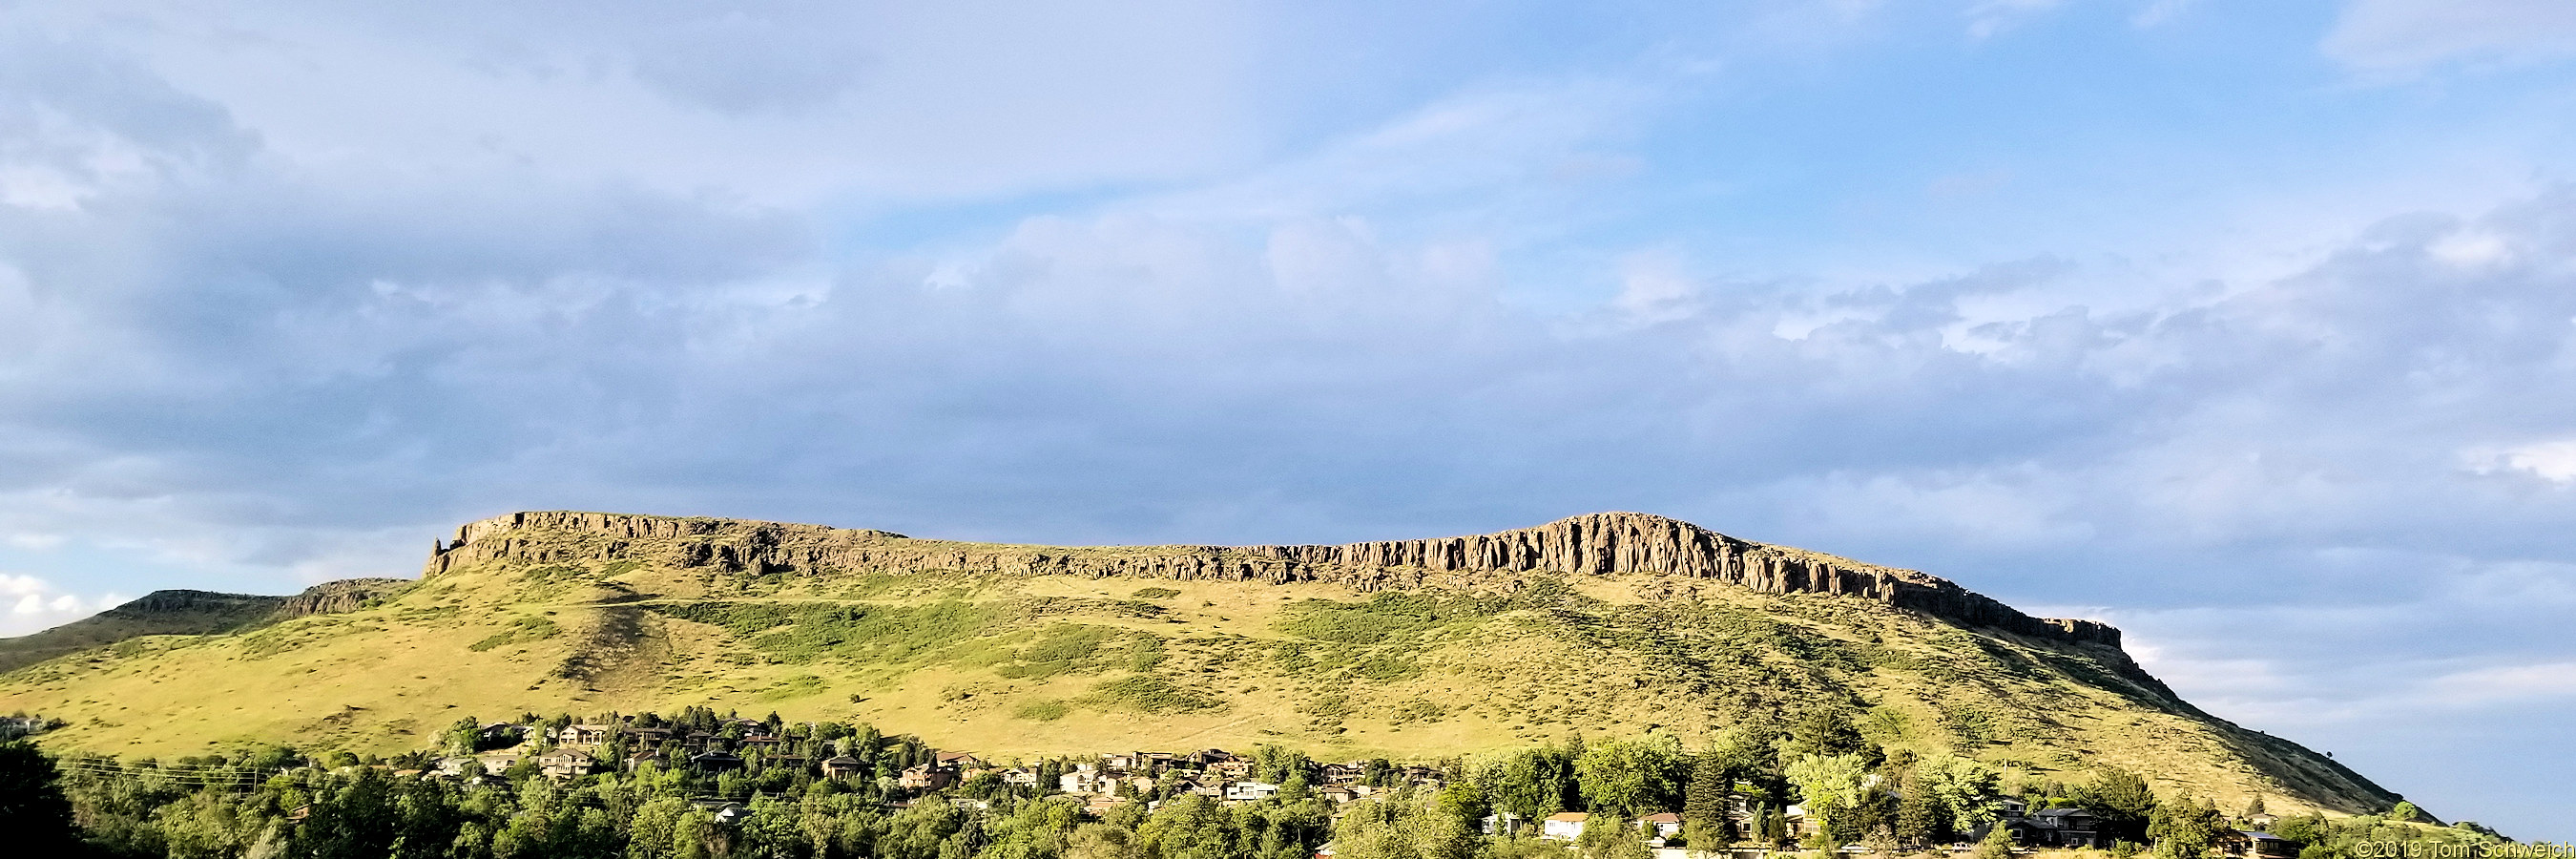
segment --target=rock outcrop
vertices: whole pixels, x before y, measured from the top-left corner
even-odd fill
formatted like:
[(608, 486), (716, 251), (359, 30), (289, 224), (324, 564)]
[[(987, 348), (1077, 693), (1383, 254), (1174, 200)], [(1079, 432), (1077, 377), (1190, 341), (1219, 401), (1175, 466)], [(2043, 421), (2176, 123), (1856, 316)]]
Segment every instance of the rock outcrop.
[(305, 616), (353, 611), (363, 607), (369, 601), (389, 596), (412, 584), (410, 580), (383, 578), (362, 578), (332, 581), (310, 587), (294, 596), (283, 598), (275, 610), (276, 618), (280, 620)]
[(1535, 576), (1648, 574), (1712, 581), (1764, 592), (1829, 594), (1870, 600), (1963, 623), (2045, 639), (2119, 647), (2119, 630), (2095, 621), (2035, 618), (1937, 576), (1741, 540), (1677, 520), (1642, 513), (1603, 513), (1575, 516), (1532, 528), (1483, 535), (1334, 545), (1188, 546), (1069, 548), (918, 540), (889, 532), (735, 520), (556, 511), (516, 513), (464, 525), (453, 542), (437, 541), (423, 573), (425, 579), (467, 564), (498, 560), (541, 562), (636, 560), (764, 574), (941, 570), (999, 574), (1286, 582), (1329, 581), (1369, 590), (1433, 587), (1517, 587)]

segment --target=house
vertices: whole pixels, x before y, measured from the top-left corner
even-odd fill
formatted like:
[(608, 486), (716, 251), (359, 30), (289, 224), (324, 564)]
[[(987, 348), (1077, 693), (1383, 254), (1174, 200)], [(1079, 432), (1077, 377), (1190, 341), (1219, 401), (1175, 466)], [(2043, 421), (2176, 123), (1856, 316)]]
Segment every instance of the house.
[(844, 755), (838, 755), (825, 760), (820, 763), (821, 772), (825, 777), (834, 781), (847, 781), (853, 778), (864, 776), (869, 768), (865, 763), (855, 758)]
[(962, 752), (951, 752), (936, 754), (936, 761), (939, 765), (962, 770), (974, 770), (989, 769), (991, 765), (970, 753)]
[(1105, 794), (1113, 792), (1113, 781), (1096, 770), (1078, 770), (1060, 775), (1058, 789), (1063, 793), (1080, 795), (1087, 794)]
[(956, 783), (957, 769), (931, 764), (922, 764), (903, 770), (898, 779), (898, 785), (903, 788), (913, 790), (937, 790), (952, 786)]
[(1087, 802), (1085, 810), (1094, 815), (1102, 815), (1125, 803), (1125, 800), (1112, 796), (1093, 796)]
[(1646, 835), (1651, 845), (1660, 846), (1670, 839), (1680, 834), (1683, 824), (1679, 814), (1665, 812), (1644, 817), (1637, 821), (1638, 826)]
[(1821, 821), (1811, 820), (1803, 806), (1799, 804), (1789, 804), (1782, 811), (1785, 835), (1792, 840), (1801, 840), (1820, 831)]
[(1330, 763), (1320, 766), (1320, 777), (1324, 784), (1347, 784), (1360, 781), (1365, 771), (1365, 764), (1361, 762)]
[(2242, 859), (2293, 859), (2300, 854), (2300, 845), (2267, 832), (2230, 830), (2219, 834), (2212, 840), (2212, 846), (2225, 855)]
[(2029, 814), (2006, 823), (2024, 845), (2036, 847), (2097, 848), (2108, 847), (2110, 840), (2102, 833), (2099, 816), (2082, 808), (2052, 808)]
[(484, 726), (478, 730), (478, 744), (501, 746), (515, 745), (523, 738), (525, 729), (522, 725), (497, 723)]
[(605, 741), (610, 731), (610, 726), (600, 725), (576, 724), (566, 726), (555, 733), (556, 742), (567, 745), (594, 745)]
[(1252, 772), (1252, 765), (1249, 761), (1229, 760), (1208, 764), (1204, 769), (1225, 779), (1234, 780), (1250, 779)]
[(1332, 786), (1317, 790), (1316, 795), (1336, 805), (1344, 804), (1354, 801), (1360, 796), (1348, 787), (1338, 786)]
[(696, 800), (691, 803), (698, 809), (712, 811), (717, 824), (730, 826), (748, 817), (750, 812), (742, 803), (717, 800)]
[(558, 779), (576, 778), (590, 774), (596, 760), (586, 752), (572, 749), (559, 749), (538, 758), (541, 771), (547, 776)]
[(743, 759), (730, 753), (718, 750), (712, 750), (692, 756), (688, 759), (691, 766), (702, 771), (713, 772), (739, 769), (743, 767)]
[(1566, 812), (1549, 816), (1541, 821), (1540, 838), (1549, 840), (1574, 841), (1580, 838), (1588, 822), (1589, 814), (1580, 812)]
[(485, 774), (493, 776), (502, 776), (521, 759), (521, 755), (514, 753), (488, 753), (477, 756), (483, 767)]
[(658, 752), (648, 751), (640, 751), (628, 756), (623, 764), (623, 769), (628, 772), (636, 772), (646, 765), (658, 763), (660, 758)]
[(450, 777), (462, 777), (471, 773), (478, 773), (483, 771), (477, 758), (464, 756), (452, 756), (439, 759), (434, 768), (439, 775)]
[(1483, 835), (1515, 836), (1524, 828), (1525, 822), (1516, 814), (1505, 812), (1486, 816), (1481, 821), (1480, 830)]
[(1039, 774), (1037, 769), (1024, 766), (1003, 770), (1000, 777), (1005, 785), (1017, 787), (1036, 787)]
[(1223, 798), (1227, 801), (1256, 801), (1276, 796), (1281, 789), (1279, 785), (1252, 781), (1240, 781), (1227, 784), (1224, 789)]
[(674, 738), (676, 732), (671, 728), (651, 727), (649, 728), (627, 728), (626, 733), (635, 738), (637, 744), (649, 747)]

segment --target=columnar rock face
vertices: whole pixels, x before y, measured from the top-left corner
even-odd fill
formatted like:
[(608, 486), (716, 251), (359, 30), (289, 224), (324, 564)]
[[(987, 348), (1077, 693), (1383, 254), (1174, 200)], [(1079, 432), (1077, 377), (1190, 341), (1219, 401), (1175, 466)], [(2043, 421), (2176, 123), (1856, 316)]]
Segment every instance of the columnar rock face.
[(1599, 513), (1571, 517), (1532, 528), (1472, 536), (1332, 545), (1192, 546), (1065, 548), (918, 540), (887, 532), (733, 520), (573, 512), (523, 512), (474, 522), (460, 528), (455, 543), (436, 543), (423, 576), (482, 561), (510, 559), (538, 562), (631, 559), (762, 573), (791, 572), (948, 570), (982, 573), (1284, 582), (1329, 580), (1368, 590), (1432, 587), (1516, 587), (1536, 575), (1598, 576), (1647, 574), (1706, 580), (1772, 593), (1819, 593), (1867, 599), (1960, 622), (2034, 637), (2119, 647), (2119, 630), (2093, 621), (2035, 618), (1935, 576), (1732, 538), (1679, 520), (1639, 513)]

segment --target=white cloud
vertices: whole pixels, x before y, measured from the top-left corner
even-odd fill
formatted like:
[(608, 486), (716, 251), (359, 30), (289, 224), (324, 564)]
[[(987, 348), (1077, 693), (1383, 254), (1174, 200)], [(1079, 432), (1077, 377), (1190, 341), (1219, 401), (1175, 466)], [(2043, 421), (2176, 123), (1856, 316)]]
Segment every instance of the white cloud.
[(2471, 470), (2481, 473), (2490, 473), (2506, 470), (2518, 470), (2552, 481), (2562, 483), (2576, 481), (2576, 440), (2556, 440), (2505, 447), (2474, 447), (2463, 451), (2461, 457)]
[(2576, 5), (2557, 0), (2349, 0), (2322, 46), (2327, 55), (2359, 69), (2379, 73), (2411, 72), (2447, 62), (2515, 62), (2557, 58), (2576, 53)]
[(0, 601), (10, 606), (6, 614), (0, 616), (0, 635), (22, 635), (82, 618), (122, 603), (126, 599), (111, 593), (87, 596), (67, 591), (49, 581), (32, 575), (0, 573)]
[(1978, 0), (1967, 9), (1969, 19), (1968, 34), (1975, 39), (1990, 38), (2023, 21), (2054, 10), (2063, 4), (2064, 0)]

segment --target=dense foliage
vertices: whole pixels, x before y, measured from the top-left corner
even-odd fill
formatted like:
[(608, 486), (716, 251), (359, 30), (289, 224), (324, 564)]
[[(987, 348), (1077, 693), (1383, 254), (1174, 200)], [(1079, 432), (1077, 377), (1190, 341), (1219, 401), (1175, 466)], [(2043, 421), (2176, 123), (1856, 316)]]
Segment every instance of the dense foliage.
[[(2096, 810), (2123, 839), (2152, 839), (2159, 855), (2197, 859), (2237, 820), (2190, 796), (2159, 801), (2141, 775), (2104, 767), (2077, 784), (2004, 784), (2001, 772), (1974, 760), (1875, 747), (1839, 717), (1800, 718), (1776, 733), (1737, 731), (1695, 750), (1666, 735), (1537, 746), (1412, 768), (1368, 760), (1357, 781), (1387, 789), (1337, 808), (1318, 787), (1326, 770), (1294, 749), (1263, 745), (1239, 760), (1251, 780), (1279, 786), (1276, 796), (1221, 803), (1172, 778), (1119, 784), (1115, 806), (1052, 792), (1058, 775), (1097, 761), (1054, 759), (1033, 765), (1021, 785), (1006, 784), (998, 767), (935, 789), (905, 789), (901, 775), (938, 761), (938, 753), (912, 736), (885, 736), (870, 727), (739, 719), (694, 707), (675, 716), (603, 717), (596, 775), (547, 774), (541, 767), (570, 716), (521, 719), (525, 739), (464, 718), (444, 735), (443, 747), (372, 762), (336, 752), (317, 760), (274, 746), (165, 762), (74, 756), (55, 761), (27, 741), (0, 742), (0, 814), (22, 856), (381, 859), (857, 859), (1308, 859), (1329, 840), (1339, 859), (1532, 859), (1575, 851), (1590, 859), (1645, 859), (1638, 817), (1676, 811), (1683, 821), (1673, 845), (1789, 845), (1786, 808), (1797, 802), (1820, 829), (1804, 847), (1864, 844), (1882, 852), (1986, 837), (1976, 853), (2001, 855), (2000, 798), (2016, 793), (2035, 807), (2077, 804)], [(2365, 840), (2493, 841), (2473, 824), (2439, 827), (2401, 822), (2419, 814), (2409, 805), (2379, 817), (2282, 819), (2276, 833), (2303, 846), (2302, 859), (2356, 859)], [(1571, 810), (1597, 819), (1570, 843), (1534, 840), (1535, 822)], [(681, 739), (739, 751), (737, 764), (706, 766)], [(499, 745), (520, 753), (501, 773), (488, 773), (472, 754)], [(858, 771), (827, 779), (815, 764), (828, 756)]]

